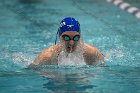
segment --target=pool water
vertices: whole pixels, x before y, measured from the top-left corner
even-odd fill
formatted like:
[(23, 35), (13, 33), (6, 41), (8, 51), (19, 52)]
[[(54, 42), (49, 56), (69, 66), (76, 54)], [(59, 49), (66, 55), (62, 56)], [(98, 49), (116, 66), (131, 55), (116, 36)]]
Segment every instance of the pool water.
[[(0, 7), (0, 63), (0, 93), (52, 93), (140, 93), (140, 20), (131, 14), (118, 8), (118, 7), (110, 3), (107, 3), (106, 0), (59, 0), (59, 2), (55, 0), (1, 0)], [(105, 60), (106, 62), (105, 66), (65, 66), (49, 66), (39, 67), (35, 70), (26, 69), (30, 63), (32, 63), (35, 58), (41, 51), (55, 43), (55, 38), (59, 23), (63, 18), (69, 16), (77, 18), (81, 25), (82, 34), (83, 42), (94, 45), (100, 49), (105, 56)], [(129, 0), (124, 0), (125, 2), (132, 3), (132, 5), (139, 8), (140, 6), (136, 3), (140, 2), (137, 0), (133, 0), (133, 2)]]

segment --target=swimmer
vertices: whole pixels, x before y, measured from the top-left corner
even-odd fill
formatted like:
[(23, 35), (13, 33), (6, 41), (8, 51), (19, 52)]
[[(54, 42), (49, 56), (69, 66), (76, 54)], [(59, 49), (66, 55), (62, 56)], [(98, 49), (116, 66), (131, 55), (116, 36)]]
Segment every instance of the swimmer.
[(58, 36), (60, 41), (58, 44), (51, 46), (45, 50), (37, 57), (33, 63), (29, 65), (29, 68), (36, 67), (34, 66), (41, 65), (64, 65), (62, 64), (66, 65), (68, 61), (69, 60), (65, 60), (69, 57), (70, 60), (75, 61), (75, 62), (75, 63), (71, 63), (74, 65), (76, 64), (77, 65), (83, 63), (81, 64), (90, 65), (94, 65), (102, 63), (104, 63), (104, 59), (103, 55), (97, 48), (93, 46), (82, 42), (81, 40), (81, 36), (80, 25), (78, 21), (74, 18), (70, 17), (67, 17), (60, 22), (60, 26), (57, 33)]

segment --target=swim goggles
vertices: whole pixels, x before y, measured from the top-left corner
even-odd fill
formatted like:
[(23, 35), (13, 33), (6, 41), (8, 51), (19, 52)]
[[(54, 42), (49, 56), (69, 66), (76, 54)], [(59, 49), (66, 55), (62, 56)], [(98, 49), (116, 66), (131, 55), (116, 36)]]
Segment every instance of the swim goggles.
[(75, 41), (79, 41), (80, 37), (80, 35), (75, 35), (71, 40), (70, 36), (66, 35), (62, 35), (63, 39), (66, 41), (74, 40)]

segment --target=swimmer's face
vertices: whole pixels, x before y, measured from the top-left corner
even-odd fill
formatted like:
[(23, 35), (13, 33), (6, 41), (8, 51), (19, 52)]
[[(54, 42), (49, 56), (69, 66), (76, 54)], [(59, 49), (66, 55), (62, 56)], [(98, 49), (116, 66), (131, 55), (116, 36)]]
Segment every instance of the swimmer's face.
[(79, 33), (75, 31), (76, 32), (72, 31), (68, 31), (64, 32), (61, 36), (61, 40), (63, 41), (64, 45), (65, 48), (68, 53), (69, 51), (69, 53), (74, 51), (76, 49), (78, 42), (79, 44), (80, 38), (80, 33)]

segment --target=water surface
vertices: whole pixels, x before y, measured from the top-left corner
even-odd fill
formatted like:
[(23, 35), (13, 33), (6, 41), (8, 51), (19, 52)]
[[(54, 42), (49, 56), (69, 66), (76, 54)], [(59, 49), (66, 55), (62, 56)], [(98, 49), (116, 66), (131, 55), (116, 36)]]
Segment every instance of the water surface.
[[(108, 3), (104, 0), (59, 0), (59, 2), (54, 0), (38, 0), (34, 1), (32, 0), (28, 0), (29, 2), (22, 0), (1, 0), (0, 7), (0, 63), (0, 93), (40, 93), (75, 93), (73, 92), (82, 93), (139, 93), (140, 91), (140, 54), (140, 24), (139, 20), (132, 15), (126, 12), (121, 10), (117, 7), (112, 4)], [(84, 42), (88, 43), (97, 47), (102, 51), (105, 56), (106, 65), (101, 67), (87, 66), (82, 67), (78, 66), (48, 66), (40, 67), (35, 70), (26, 69), (29, 64), (32, 63), (35, 58), (41, 51), (50, 46), (54, 44), (56, 33), (60, 22), (63, 18), (68, 16), (71, 16), (77, 18), (81, 24), (82, 37)], [(129, 0), (124, 1), (130, 3), (135, 6), (139, 8), (140, 6), (136, 3), (139, 1), (135, 0), (131, 1)]]

